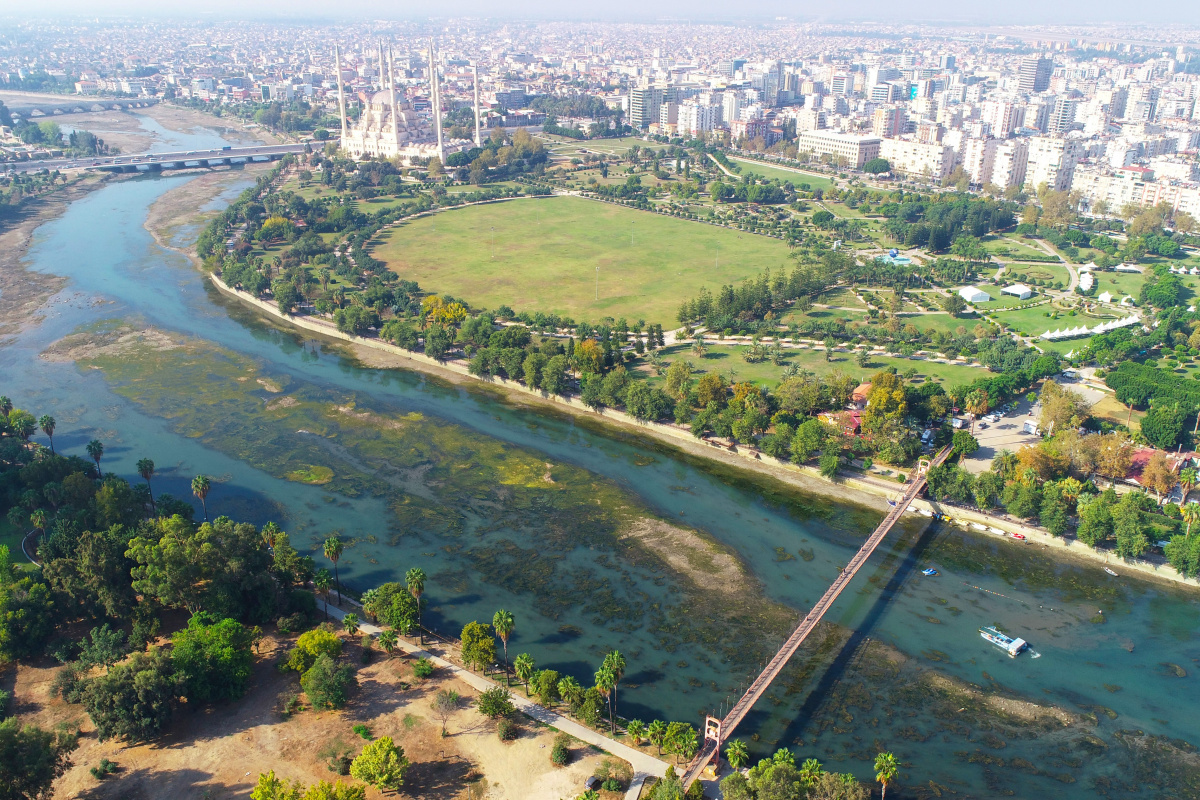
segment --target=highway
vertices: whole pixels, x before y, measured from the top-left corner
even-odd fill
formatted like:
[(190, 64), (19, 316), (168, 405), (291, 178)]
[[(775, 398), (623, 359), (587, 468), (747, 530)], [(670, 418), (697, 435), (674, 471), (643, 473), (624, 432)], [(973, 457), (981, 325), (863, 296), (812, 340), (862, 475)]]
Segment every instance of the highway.
[(46, 159), (42, 160), (0, 163), (0, 173), (68, 170), (146, 171), (210, 166), (251, 161), (275, 160), (286, 154), (304, 152), (305, 144), (270, 145), (162, 153), (123, 154), (114, 156)]

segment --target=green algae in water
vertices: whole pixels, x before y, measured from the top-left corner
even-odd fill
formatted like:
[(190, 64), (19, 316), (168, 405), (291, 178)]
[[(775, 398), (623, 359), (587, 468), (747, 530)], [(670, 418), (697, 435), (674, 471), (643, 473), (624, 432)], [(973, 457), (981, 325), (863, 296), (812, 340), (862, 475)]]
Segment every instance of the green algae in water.
[(800, 548), (797, 552), (801, 559), (806, 562), (812, 562), (815, 558), (815, 551), (810, 548)]
[(334, 472), (331, 468), (323, 466), (311, 465), (306, 466), (286, 473), (285, 477), (289, 480), (314, 485), (321, 485), (329, 483), (333, 478)]
[(777, 562), (783, 562), (795, 560), (795, 556), (788, 552), (782, 547), (774, 547), (775, 556), (774, 560)]

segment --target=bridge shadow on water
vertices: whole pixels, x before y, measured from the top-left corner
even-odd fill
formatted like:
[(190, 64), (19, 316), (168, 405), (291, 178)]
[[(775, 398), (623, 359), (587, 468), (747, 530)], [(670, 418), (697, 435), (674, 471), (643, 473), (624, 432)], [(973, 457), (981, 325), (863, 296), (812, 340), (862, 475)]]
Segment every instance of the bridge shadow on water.
[[(860, 624), (854, 629), (823, 673), (817, 684), (810, 689), (803, 703), (778, 738), (778, 747), (787, 747), (803, 734), (809, 722), (845, 673), (859, 649), (868, 638), (908, 578), (916, 572), (925, 552), (942, 529), (942, 523), (932, 520), (918, 536), (874, 601)], [(758, 728), (751, 720), (747, 719), (750, 729)], [(760, 721), (765, 722), (765, 718), (760, 717)], [(751, 712), (756, 715), (762, 712)]]

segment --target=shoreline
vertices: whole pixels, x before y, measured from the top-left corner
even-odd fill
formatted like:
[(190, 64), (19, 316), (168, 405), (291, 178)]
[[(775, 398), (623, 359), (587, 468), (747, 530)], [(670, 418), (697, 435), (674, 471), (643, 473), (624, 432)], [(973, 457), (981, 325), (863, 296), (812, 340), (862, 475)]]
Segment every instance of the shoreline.
[[(592, 410), (578, 399), (550, 396), (499, 376), (486, 380), (470, 374), (463, 362), (438, 362), (420, 353), (411, 352), (379, 340), (358, 337), (338, 331), (334, 325), (309, 316), (289, 317), (281, 314), (274, 305), (229, 286), (215, 273), (204, 273), (219, 292), (268, 315), (274, 321), (353, 345), (360, 360), (368, 367), (409, 369), (433, 375), (453, 383), (495, 393), (511, 405), (547, 408), (604, 427), (615, 428), (624, 435), (636, 435), (733, 468), (774, 479), (804, 492), (885, 511), (888, 500), (901, 494), (901, 484), (891, 487), (879, 481), (843, 475), (835, 483), (822, 478), (816, 468), (783, 462), (747, 448), (732, 448), (696, 439), (689, 431), (671, 425), (645, 422), (614, 409)], [(917, 497), (910, 508), (952, 517), (957, 527), (1017, 546), (1040, 545), (1048, 551), (1054, 544), (1058, 559), (1082, 566), (1112, 566), (1143, 579), (1195, 589), (1196, 582), (1181, 575), (1165, 561), (1159, 564), (1143, 560), (1129, 562), (1092, 549), (1078, 540), (1059, 539), (1038, 528), (1010, 519)], [(977, 530), (972, 524), (1001, 530), (1004, 535)], [(1011, 536), (1016, 532), (1027, 537), (1025, 543)], [(370, 358), (380, 353), (389, 354), (389, 359)]]

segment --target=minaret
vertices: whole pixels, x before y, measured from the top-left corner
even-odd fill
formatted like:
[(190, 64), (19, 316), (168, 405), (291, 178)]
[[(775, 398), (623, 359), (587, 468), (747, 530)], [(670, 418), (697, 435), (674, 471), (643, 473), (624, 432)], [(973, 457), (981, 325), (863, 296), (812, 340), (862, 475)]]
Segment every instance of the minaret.
[(398, 111), (394, 73), (394, 59), (391, 47), (389, 45), (388, 52), (388, 80), (390, 88), (390, 99), (392, 119), (392, 137), (396, 147), (396, 151), (398, 154), (400, 143), (398, 129)]
[(481, 127), (480, 110), (478, 64), (473, 62), (474, 107), (475, 125), (475, 141), (476, 147), (482, 148), (480, 125)]
[(430, 68), (430, 75), (434, 116), (434, 123), (436, 130), (438, 159), (445, 163), (442, 123), (441, 116), (441, 102), (436, 60), (432, 36), (429, 44)]
[(339, 106), (339, 117), (341, 128), (341, 139), (340, 146), (346, 148), (347, 130), (345, 101), (342, 74), (340, 60), (340, 47), (335, 43), (335, 66), (337, 73), (338, 96)]
[(382, 40), (378, 40), (377, 45), (377, 49), (379, 68), (379, 81), (381, 90), (386, 90), (385, 75), (386, 76)]

